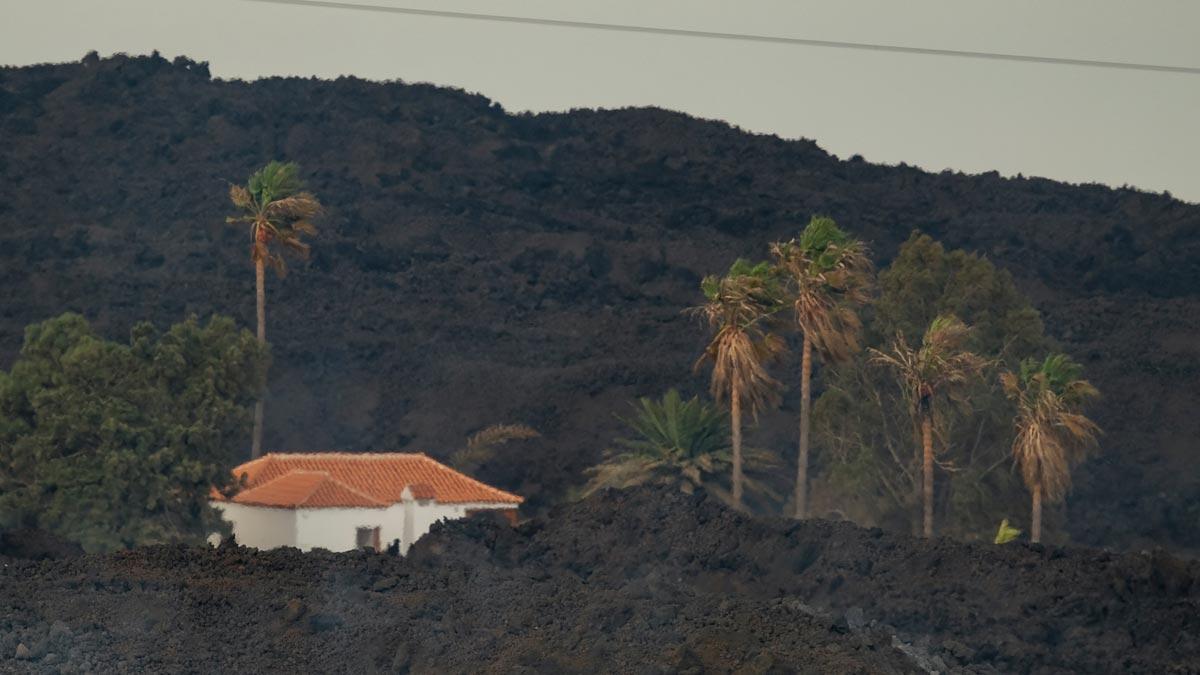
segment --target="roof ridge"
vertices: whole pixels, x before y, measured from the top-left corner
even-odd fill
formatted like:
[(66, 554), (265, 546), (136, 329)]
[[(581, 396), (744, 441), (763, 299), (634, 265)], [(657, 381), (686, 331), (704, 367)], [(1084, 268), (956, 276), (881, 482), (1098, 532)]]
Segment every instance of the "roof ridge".
[[(327, 480), (332, 478), (327, 471), (313, 470), (291, 470), (280, 474), (273, 478), (249, 489), (246, 492), (261, 490), (273, 484), (292, 476), (300, 474), (323, 474)], [(314, 483), (314, 487), (305, 495), (301, 502), (308, 500), (320, 485), (322, 481), (319, 480)]]
[[(304, 504), (311, 498), (326, 480), (331, 480), (328, 472), (314, 471), (305, 473), (320, 474), (324, 475), (314, 482), (310, 490), (300, 499), (296, 500), (297, 506)], [(288, 471), (275, 480), (286, 478), (293, 475), (297, 475), (297, 471)]]
[(260, 457), (244, 463), (248, 464), (258, 462), (270, 458), (313, 457), (329, 456), (363, 458), (373, 458), (402, 456), (407, 457), (429, 457), (426, 452), (410, 452), (388, 451), (379, 452), (367, 451), (316, 451), (308, 452), (300, 451), (298, 452), (275, 452), (267, 453)]
[(376, 498), (359, 490), (344, 482), (334, 477), (327, 472), (318, 472), (326, 474), (326, 478), (322, 481), (318, 483), (318, 487), (326, 481), (336, 485), (356, 495), (364, 498), (372, 502), (385, 506), (393, 504), (398, 502), (387, 502)]

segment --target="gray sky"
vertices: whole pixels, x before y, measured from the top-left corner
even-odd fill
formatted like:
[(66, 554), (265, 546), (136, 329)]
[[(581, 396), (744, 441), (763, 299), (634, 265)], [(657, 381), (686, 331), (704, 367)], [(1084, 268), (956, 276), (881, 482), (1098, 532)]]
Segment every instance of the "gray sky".
[[(633, 34), (260, 4), (238, 0), (4, 0), (0, 15), (0, 64), (78, 60), (86, 51), (179, 54), (210, 62), (215, 77), (251, 79), (265, 75), (339, 76), (431, 82), (483, 93), (511, 111), (654, 105), (727, 121), (748, 130), (815, 139), (824, 149), (844, 158), (857, 153), (874, 162), (912, 164), (936, 171), (945, 168), (1043, 176), (1068, 181), (1131, 185), (1200, 203), (1200, 75), (1153, 73)], [(1200, 67), (1200, 3), (1193, 0), (1010, 0), (986, 2), (978, 0), (589, 0), (356, 0), (375, 4), (835, 40)]]

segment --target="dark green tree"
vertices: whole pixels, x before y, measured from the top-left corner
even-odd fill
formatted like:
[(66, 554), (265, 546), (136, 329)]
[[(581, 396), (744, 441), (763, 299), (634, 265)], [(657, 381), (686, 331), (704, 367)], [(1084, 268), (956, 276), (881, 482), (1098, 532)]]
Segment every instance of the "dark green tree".
[[(913, 422), (910, 406), (886, 372), (870, 365), (865, 353), (830, 374), (825, 391), (814, 405), (814, 433), (828, 452), (820, 464), (820, 485), (846, 513), (857, 520), (921, 532), (923, 456), (911, 450), (922, 447), (920, 425)], [(916, 345), (937, 315), (953, 314), (972, 327), (964, 347), (1003, 368), (1016, 368), (1022, 359), (1049, 351), (1053, 345), (1045, 336), (1039, 315), (1017, 289), (1010, 275), (979, 255), (959, 250), (948, 250), (927, 235), (914, 233), (878, 278), (878, 296), (863, 336), (868, 348), (885, 349), (898, 336)], [(976, 381), (962, 396), (971, 401), (970, 410), (947, 409), (936, 443), (949, 451), (936, 459), (935, 512), (943, 532), (960, 537), (992, 539), (998, 519), (1027, 509), (1019, 478), (1011, 471), (1012, 409), (997, 383), (991, 378)]]
[(229, 487), (230, 472), (251, 424), (250, 409), (263, 384), (267, 360), (266, 348), (227, 318), (215, 317), (203, 325), (192, 317), (160, 334), (146, 322), (134, 326), (128, 344), (104, 340), (77, 314), (68, 314), (27, 328), (21, 355), (8, 373), (0, 372), (0, 526), (39, 527), (80, 543), (91, 552), (159, 542), (199, 542), (220, 523), (208, 500), (211, 490)]

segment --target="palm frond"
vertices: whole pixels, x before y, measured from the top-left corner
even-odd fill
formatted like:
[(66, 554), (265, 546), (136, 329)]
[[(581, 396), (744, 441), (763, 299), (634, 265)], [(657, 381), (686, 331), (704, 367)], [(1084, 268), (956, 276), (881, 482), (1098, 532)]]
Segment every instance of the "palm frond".
[[(728, 419), (726, 413), (694, 397), (685, 401), (674, 389), (657, 399), (642, 398), (635, 403), (631, 417), (618, 417), (626, 426), (631, 435), (616, 440), (615, 447), (606, 452), (604, 460), (584, 473), (590, 478), (582, 493), (584, 497), (606, 487), (622, 488), (646, 484), (662, 485), (688, 492), (701, 487), (718, 494), (725, 494), (719, 484), (728, 471), (732, 460), (729, 445)], [(778, 458), (765, 451), (750, 449), (745, 452), (747, 466), (766, 471), (778, 465)], [(767, 496), (771, 494), (769, 487), (747, 478), (747, 486)]]
[(497, 424), (486, 427), (468, 437), (465, 446), (451, 454), (449, 461), (450, 465), (462, 471), (473, 471), (494, 456), (496, 447), (513, 440), (526, 440), (540, 437), (540, 433), (531, 427), (521, 424)]
[(299, 220), (290, 224), (290, 228), (294, 231), (298, 233), (310, 236), (315, 236), (317, 233), (317, 229), (313, 224), (306, 220)]
[(292, 236), (280, 236), (276, 240), (288, 250), (305, 259), (309, 256), (311, 249), (309, 245)]
[(467, 447), (472, 449), (487, 448), (502, 444), (512, 440), (526, 440), (540, 437), (540, 433), (531, 427), (523, 424), (495, 424), (487, 427), (469, 437), (467, 441)]
[(1048, 500), (1056, 501), (1062, 498), (1070, 488), (1070, 471), (1072, 466), (1083, 460), (1087, 453), (1097, 446), (1101, 429), (1080, 411), (1083, 404), (1100, 393), (1094, 386), (1082, 378), (1082, 367), (1063, 354), (1052, 354), (1040, 362), (1030, 359), (1021, 363), (1018, 372), (1003, 372), (1000, 377), (1002, 389), (1016, 407), (1013, 455), (1026, 483), (1031, 489), (1037, 486), (1044, 490)]
[(291, 162), (272, 161), (249, 177), (247, 188), (259, 205), (265, 205), (275, 200), (295, 194), (303, 189), (303, 184), (299, 177), (299, 166)]
[(874, 270), (864, 245), (840, 229), (832, 219), (819, 216), (813, 218), (798, 238), (785, 242), (774, 242), (770, 247), (777, 275), (786, 280), (786, 293), (791, 301), (794, 319), (798, 327), (823, 357), (832, 362), (844, 362), (859, 349), (858, 341), (862, 326), (857, 309), (868, 302)]
[(253, 206), (253, 199), (249, 190), (241, 185), (230, 184), (229, 196), (231, 201), (236, 207), (243, 209), (251, 209)]
[(949, 400), (963, 402), (967, 384), (979, 376), (989, 364), (987, 360), (965, 348), (971, 330), (957, 318), (949, 315), (942, 315), (935, 318), (927, 330), (919, 347), (911, 347), (902, 334), (898, 333), (887, 351), (871, 348), (869, 362), (889, 368), (894, 372), (903, 394), (915, 416), (929, 412), (937, 395), (942, 394)]
[(266, 261), (275, 271), (278, 276), (282, 277), (286, 277), (287, 271), (287, 267), (286, 262), (282, 256), (275, 254), (270, 254), (266, 259)]
[(783, 340), (771, 331), (774, 315), (784, 306), (779, 281), (769, 264), (761, 263), (753, 264), (740, 258), (732, 265), (728, 274), (720, 278), (707, 277), (701, 285), (709, 302), (691, 310), (704, 317), (715, 335), (694, 366), (698, 371), (708, 360), (713, 363), (711, 390), (719, 404), (736, 392), (753, 416), (777, 402), (780, 385), (767, 371), (766, 364), (783, 352), (785, 346)]
[(265, 204), (264, 213), (268, 218), (277, 219), (306, 219), (321, 214), (322, 207), (316, 197), (307, 192), (301, 192), (296, 194), (275, 199)]
[(226, 217), (226, 223), (251, 223), (250, 234), (255, 245), (251, 250), (252, 260), (266, 262), (281, 275), (286, 274), (286, 265), (281, 257), (269, 250), (277, 244), (292, 253), (305, 257), (310, 253), (310, 246), (300, 240), (300, 235), (316, 235), (316, 228), (308, 221), (322, 212), (321, 204), (313, 194), (303, 190), (303, 184), (299, 177), (299, 169), (297, 164), (273, 161), (250, 176), (245, 186), (231, 185), (229, 193), (231, 202), (246, 213), (241, 215)]

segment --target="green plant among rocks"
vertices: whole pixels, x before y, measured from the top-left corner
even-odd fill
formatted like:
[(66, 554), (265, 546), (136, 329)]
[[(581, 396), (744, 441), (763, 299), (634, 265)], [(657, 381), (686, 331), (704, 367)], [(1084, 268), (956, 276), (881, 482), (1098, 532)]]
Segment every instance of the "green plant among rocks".
[(1008, 543), (1017, 539), (1022, 534), (1021, 530), (1011, 526), (1008, 519), (1004, 518), (1000, 523), (993, 542), (998, 545)]
[[(585, 497), (605, 488), (624, 488), (647, 484), (662, 485), (690, 494), (702, 487), (728, 503), (733, 503), (732, 494), (725, 486), (732, 459), (729, 437), (729, 419), (723, 411), (696, 397), (684, 400), (677, 390), (672, 389), (659, 399), (639, 398), (633, 416), (621, 418), (630, 433), (628, 437), (618, 439), (614, 447), (606, 452), (604, 461), (587, 471), (589, 480), (578, 496)], [(776, 466), (775, 457), (762, 450), (746, 449), (747, 464), (760, 469)], [(771, 496), (775, 495), (766, 484), (744, 475), (743, 480), (749, 492)]]

